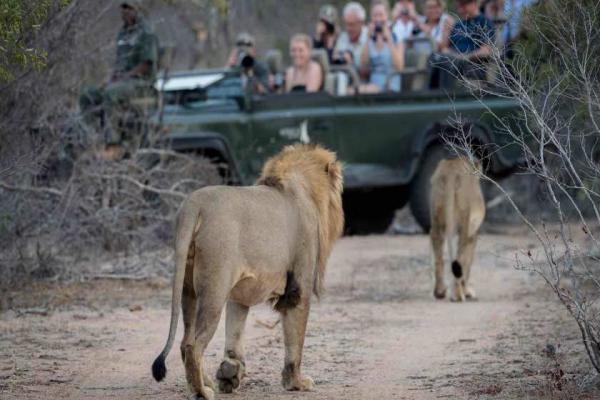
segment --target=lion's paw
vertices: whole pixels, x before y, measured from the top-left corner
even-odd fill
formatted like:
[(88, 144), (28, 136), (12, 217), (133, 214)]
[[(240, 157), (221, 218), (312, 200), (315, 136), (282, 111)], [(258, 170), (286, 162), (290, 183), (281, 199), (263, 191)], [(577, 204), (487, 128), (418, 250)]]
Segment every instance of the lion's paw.
[(444, 299), (446, 296), (447, 288), (444, 284), (443, 286), (439, 287), (436, 286), (434, 290), (434, 297), (437, 299)]
[(300, 390), (303, 391), (311, 391), (313, 390), (315, 385), (313, 379), (309, 377), (303, 377), (301, 380), (301, 386)]
[(208, 387), (203, 387), (204, 394), (197, 394), (192, 396), (191, 399), (196, 400), (214, 400), (215, 398), (215, 394), (213, 390)]
[(464, 294), (460, 293), (455, 293), (450, 297), (450, 301), (453, 302), (463, 302), (465, 299)]
[(217, 378), (219, 382), (219, 391), (222, 393), (232, 393), (233, 390), (239, 387), (242, 378), (244, 374), (244, 367), (241, 361), (233, 359), (225, 358), (221, 364), (217, 373)]
[(468, 286), (465, 289), (464, 294), (465, 292), (465, 298), (468, 300), (473, 301), (477, 300), (476, 292), (475, 291), (472, 287)]
[(288, 382), (284, 382), (284, 388), (289, 391), (312, 391), (315, 385), (313, 379), (306, 376), (299, 379), (293, 379)]

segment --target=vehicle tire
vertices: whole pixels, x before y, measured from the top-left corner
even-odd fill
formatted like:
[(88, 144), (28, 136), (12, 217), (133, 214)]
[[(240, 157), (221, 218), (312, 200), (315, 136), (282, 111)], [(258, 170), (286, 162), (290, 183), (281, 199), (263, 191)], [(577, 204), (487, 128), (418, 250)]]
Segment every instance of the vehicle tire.
[(410, 208), (413, 215), (416, 220), (423, 229), (425, 233), (429, 233), (431, 225), (430, 220), (430, 180), (437, 167), (439, 162), (448, 156), (448, 152), (442, 144), (434, 144), (426, 150), (417, 172), (410, 185)]

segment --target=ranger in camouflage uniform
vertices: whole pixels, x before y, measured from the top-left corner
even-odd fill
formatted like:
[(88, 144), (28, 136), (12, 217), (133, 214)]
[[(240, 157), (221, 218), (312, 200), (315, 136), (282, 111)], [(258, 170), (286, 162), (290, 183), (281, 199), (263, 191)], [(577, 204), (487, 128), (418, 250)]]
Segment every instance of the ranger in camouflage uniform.
[(84, 89), (80, 97), (80, 107), (84, 115), (96, 114), (101, 116), (107, 155), (108, 158), (115, 158), (114, 154), (121, 145), (128, 138), (123, 138), (117, 128), (119, 118), (117, 108), (126, 105), (130, 99), (155, 94), (152, 87), (155, 79), (158, 60), (158, 40), (141, 15), (141, 0), (121, 1), (121, 13), (124, 24), (117, 37), (116, 59), (112, 75), (108, 82), (100, 87), (88, 87)]

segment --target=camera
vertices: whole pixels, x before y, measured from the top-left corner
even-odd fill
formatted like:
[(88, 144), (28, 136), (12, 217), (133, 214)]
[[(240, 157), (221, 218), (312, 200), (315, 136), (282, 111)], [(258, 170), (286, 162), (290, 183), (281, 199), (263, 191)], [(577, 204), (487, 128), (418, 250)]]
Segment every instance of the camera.
[(400, 16), (408, 16), (409, 14), (409, 10), (406, 8), (402, 8), (400, 11)]
[(239, 67), (246, 70), (253, 68), (255, 63), (254, 57), (250, 54), (244, 50), (239, 50), (237, 56), (238, 63), (238, 67)]
[(335, 33), (335, 26), (329, 22), (323, 21), (325, 25), (325, 30), (327, 34), (331, 35)]
[(372, 35), (372, 40), (374, 41), (376, 40), (378, 35), (379, 35), (383, 32), (383, 28), (381, 24), (376, 24), (374, 30), (373, 37)]

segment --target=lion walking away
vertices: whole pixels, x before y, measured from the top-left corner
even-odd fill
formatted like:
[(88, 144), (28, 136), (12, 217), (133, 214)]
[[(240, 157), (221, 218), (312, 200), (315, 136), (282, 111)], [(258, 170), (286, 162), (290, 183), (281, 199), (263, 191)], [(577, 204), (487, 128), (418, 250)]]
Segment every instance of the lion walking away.
[[(475, 170), (469, 160), (463, 157), (442, 160), (439, 164), (431, 179), (431, 223), (430, 238), (434, 257), (435, 281), (434, 296), (440, 300), (446, 296), (447, 287), (444, 281), (444, 246), (446, 242), (448, 250), (454, 282), (451, 300), (458, 301), (475, 298), (475, 292), (469, 282), (479, 228), (483, 222), (485, 215), (485, 204), (480, 185), (479, 172)], [(454, 243), (458, 235), (458, 244), (456, 253)], [(474, 168), (480, 169), (479, 165)]]
[(301, 374), (300, 366), (311, 295), (319, 296), (322, 292), (326, 264), (334, 243), (342, 233), (344, 221), (342, 206), (342, 168), (334, 153), (318, 146), (296, 145), (290, 146), (266, 162), (257, 185), (248, 187), (207, 187), (190, 194), (182, 204), (177, 217), (175, 247), (175, 270), (170, 327), (166, 345), (152, 366), (153, 377), (160, 382), (166, 375), (165, 359), (173, 344), (181, 306), (184, 324), (184, 334), (180, 349), (188, 384), (195, 395), (207, 399), (213, 399), (216, 387), (204, 369), (203, 354), (217, 327), (222, 310), (226, 305), (226, 337), (224, 358), (216, 375), (219, 391), (229, 393), (238, 387), (245, 372), (243, 334), (249, 307), (268, 301), (281, 313), (285, 348), (285, 359), (281, 382), (287, 390), (311, 390), (314, 382)]

